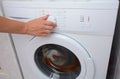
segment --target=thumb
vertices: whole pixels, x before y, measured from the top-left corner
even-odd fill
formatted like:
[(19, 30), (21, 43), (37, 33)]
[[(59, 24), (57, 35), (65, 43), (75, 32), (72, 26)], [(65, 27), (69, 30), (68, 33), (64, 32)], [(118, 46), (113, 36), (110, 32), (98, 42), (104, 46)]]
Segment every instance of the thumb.
[(46, 15), (42, 17), (43, 20), (47, 20), (49, 16), (50, 15)]

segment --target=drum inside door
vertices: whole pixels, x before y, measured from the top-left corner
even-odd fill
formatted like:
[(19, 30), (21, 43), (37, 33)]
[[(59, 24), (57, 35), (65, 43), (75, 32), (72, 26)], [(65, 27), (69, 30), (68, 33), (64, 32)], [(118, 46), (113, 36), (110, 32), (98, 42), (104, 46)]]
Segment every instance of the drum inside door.
[(73, 52), (63, 46), (55, 44), (46, 44), (42, 46), (41, 46), (36, 50), (35, 55), (35, 60), (36, 64), (40, 70), (41, 71), (46, 75), (52, 79), (66, 79), (64, 78), (70, 79), (74, 79), (79, 75), (81, 70), (81, 66), (80, 62)]

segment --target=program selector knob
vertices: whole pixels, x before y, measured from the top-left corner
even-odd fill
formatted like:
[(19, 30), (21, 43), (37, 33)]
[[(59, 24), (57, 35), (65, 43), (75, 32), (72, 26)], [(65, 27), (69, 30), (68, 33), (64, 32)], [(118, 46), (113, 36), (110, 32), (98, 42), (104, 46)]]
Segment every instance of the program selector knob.
[(57, 21), (55, 17), (51, 15), (50, 14), (47, 20), (48, 21), (53, 21), (51, 22), (57, 23)]

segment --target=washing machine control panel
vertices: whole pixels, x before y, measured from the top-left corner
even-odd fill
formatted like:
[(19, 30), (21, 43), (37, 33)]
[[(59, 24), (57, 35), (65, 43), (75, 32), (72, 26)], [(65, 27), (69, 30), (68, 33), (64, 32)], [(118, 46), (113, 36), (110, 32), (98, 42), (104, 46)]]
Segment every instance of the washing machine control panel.
[(80, 13), (82, 12), (77, 9), (71, 10), (73, 9), (46, 9), (42, 10), (41, 8), (40, 13), (38, 16), (43, 16), (49, 14), (50, 15), (48, 19), (48, 21), (51, 21), (56, 23), (57, 25), (56, 29), (54, 30), (61, 31), (87, 31), (91, 30), (90, 21), (90, 16), (88, 15), (84, 15), (86, 14)]
[(8, 16), (6, 15), (8, 17), (12, 19), (23, 21), (27, 21), (31, 20), (35, 18), (41, 17), (47, 15), (49, 15), (48, 19), (46, 20), (54, 22), (58, 25), (57, 26), (54, 31), (59, 32), (77, 32), (90, 31), (92, 30), (91, 26), (90, 15), (86, 13), (89, 13), (83, 10), (77, 9), (68, 9), (58, 8), (44, 9), (40, 8), (42, 9), (35, 8), (35, 9), (30, 8), (32, 9), (21, 8), (17, 9), (20, 11), (17, 11), (15, 15), (13, 12), (16, 11), (17, 8), (9, 8), (10, 13), (9, 11), (8, 13), (10, 14)]

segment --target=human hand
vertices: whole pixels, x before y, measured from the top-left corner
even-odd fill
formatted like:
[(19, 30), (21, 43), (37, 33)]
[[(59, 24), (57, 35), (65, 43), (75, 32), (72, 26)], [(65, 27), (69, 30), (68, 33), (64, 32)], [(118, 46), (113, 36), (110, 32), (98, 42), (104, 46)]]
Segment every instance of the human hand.
[(55, 27), (56, 25), (54, 22), (48, 21), (47, 20), (49, 16), (50, 15), (45, 15), (47, 16), (43, 16), (43, 17), (32, 20), (29, 21), (25, 23), (26, 33), (27, 34), (37, 36), (46, 36), (50, 34)]

